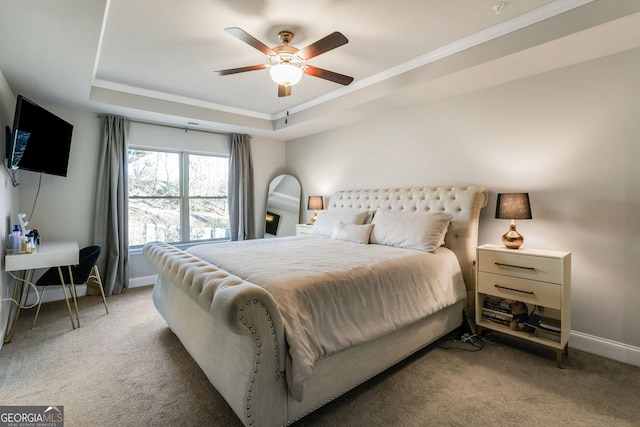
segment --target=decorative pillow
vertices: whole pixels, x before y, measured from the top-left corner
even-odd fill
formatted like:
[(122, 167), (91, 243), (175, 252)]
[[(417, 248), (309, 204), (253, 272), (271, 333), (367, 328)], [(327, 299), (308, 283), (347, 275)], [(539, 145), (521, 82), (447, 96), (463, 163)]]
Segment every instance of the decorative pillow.
[(433, 252), (439, 247), (443, 245), (445, 236), (452, 217), (450, 214), (444, 213), (414, 212), (395, 212), (378, 209), (372, 221), (374, 225), (370, 238), (370, 242), (390, 246)]
[(375, 211), (367, 211), (364, 219), (363, 224), (370, 224), (372, 221)]
[(343, 222), (347, 224), (362, 224), (367, 214), (367, 211), (360, 212), (336, 211), (324, 210), (318, 211), (318, 216), (314, 225), (310, 231), (314, 234), (319, 234), (331, 237), (335, 224), (338, 222)]
[(348, 241), (363, 244), (368, 244), (373, 226), (373, 224), (348, 224), (340, 221), (335, 224), (331, 238), (334, 239)]

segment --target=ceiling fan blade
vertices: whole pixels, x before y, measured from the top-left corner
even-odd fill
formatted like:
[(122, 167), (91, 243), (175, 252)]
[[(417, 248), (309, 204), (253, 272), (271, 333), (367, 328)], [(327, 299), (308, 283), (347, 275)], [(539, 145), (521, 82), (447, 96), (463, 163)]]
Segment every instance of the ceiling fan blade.
[(242, 41), (253, 47), (268, 56), (273, 56), (277, 54), (274, 51), (266, 45), (245, 31), (240, 28), (236, 27), (230, 27), (225, 29), (225, 31)]
[(304, 48), (299, 50), (297, 54), (301, 59), (307, 60), (345, 44), (348, 43), (348, 39), (341, 33), (336, 31)]
[(292, 95), (291, 94), (291, 86), (278, 85), (278, 97), (283, 97)]
[(261, 64), (257, 65), (242, 67), (231, 69), (222, 70), (214, 71), (213, 73), (217, 75), (221, 76), (239, 73), (250, 71), (263, 69), (267, 68), (267, 64)]
[(349, 85), (355, 78), (348, 76), (316, 67), (312, 66), (304, 66), (304, 73), (312, 76), (317, 77), (334, 82), (340, 84), (345, 85)]

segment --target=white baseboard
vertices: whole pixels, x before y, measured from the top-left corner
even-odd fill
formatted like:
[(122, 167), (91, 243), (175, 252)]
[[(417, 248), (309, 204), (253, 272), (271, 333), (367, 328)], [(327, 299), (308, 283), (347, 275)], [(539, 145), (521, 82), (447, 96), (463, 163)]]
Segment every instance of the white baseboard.
[(145, 276), (133, 278), (130, 278), (129, 281), (128, 287), (130, 288), (134, 288), (152, 285), (155, 284), (155, 283), (157, 279), (157, 275), (148, 275), (150, 276)]
[(640, 348), (599, 337), (575, 331), (571, 331), (569, 343), (570, 348), (574, 348), (580, 350), (636, 366), (640, 366)]
[[(64, 295), (63, 290), (61, 286), (52, 286), (48, 287), (44, 294), (43, 303), (55, 301), (59, 301), (64, 299)], [(29, 307), (37, 303), (37, 301), (34, 289), (32, 288), (29, 293), (29, 296), (25, 305), (25, 306)], [(76, 285), (76, 294), (78, 297), (87, 295), (86, 285)], [(70, 289), (67, 285), (67, 293), (71, 299)], [(42, 292), (43, 288), (39, 287), (38, 291), (40, 295)]]
[[(47, 288), (47, 289), (44, 295), (43, 303), (54, 301), (59, 301), (64, 299), (62, 287), (58, 286), (54, 286)], [(139, 277), (130, 279), (128, 287), (133, 288), (152, 285), (156, 282), (157, 275)], [(76, 285), (76, 291), (78, 297), (87, 295), (86, 285)], [(26, 305), (27, 306), (31, 306), (37, 301), (35, 293), (32, 287)], [(38, 292), (42, 292), (42, 288), (38, 288)], [(69, 292), (68, 287), (66, 292)]]

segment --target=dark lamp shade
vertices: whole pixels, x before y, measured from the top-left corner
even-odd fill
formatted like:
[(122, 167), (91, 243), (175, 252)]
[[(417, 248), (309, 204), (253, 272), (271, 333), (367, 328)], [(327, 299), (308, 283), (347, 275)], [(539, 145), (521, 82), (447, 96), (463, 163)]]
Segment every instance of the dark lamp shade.
[(323, 210), (324, 208), (323, 201), (323, 197), (321, 196), (309, 196), (308, 201), (308, 210)]
[(512, 220), (521, 219), (532, 219), (532, 217), (528, 193), (499, 193), (497, 197), (496, 211), (495, 218), (500, 219), (508, 219)]

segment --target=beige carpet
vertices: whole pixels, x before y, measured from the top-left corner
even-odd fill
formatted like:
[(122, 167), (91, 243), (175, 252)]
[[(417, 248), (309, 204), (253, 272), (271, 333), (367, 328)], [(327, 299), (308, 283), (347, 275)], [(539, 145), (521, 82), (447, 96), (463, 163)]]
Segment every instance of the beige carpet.
[[(64, 303), (59, 302), (44, 304), (36, 329), (30, 330), (34, 310), (22, 312), (14, 340), (0, 351), (0, 405), (64, 405), (65, 426), (239, 426), (240, 422), (189, 356), (153, 307), (150, 288), (138, 288), (108, 299), (110, 314), (106, 315), (99, 297), (83, 297), (80, 301), (82, 328), (72, 331)], [(640, 369), (571, 349), (563, 370), (556, 368), (554, 352), (496, 335), (481, 351), (474, 352), (442, 347), (474, 348), (467, 344), (442, 340), (301, 420), (295, 426), (558, 426), (640, 426)]]

